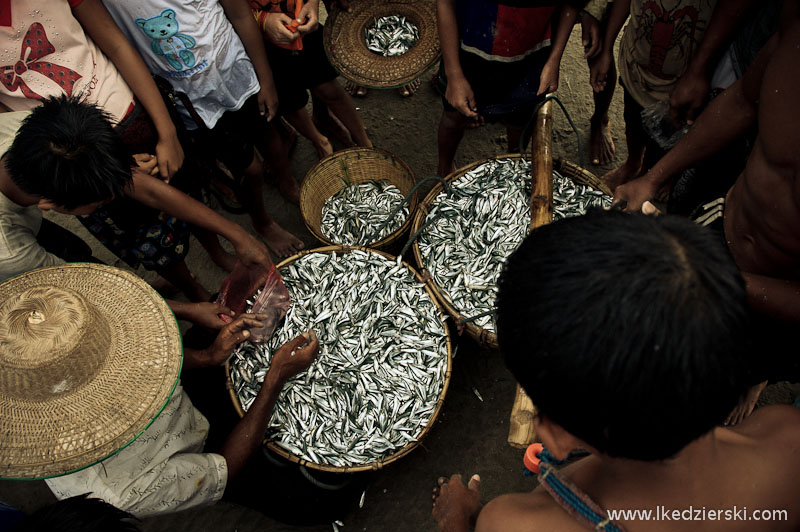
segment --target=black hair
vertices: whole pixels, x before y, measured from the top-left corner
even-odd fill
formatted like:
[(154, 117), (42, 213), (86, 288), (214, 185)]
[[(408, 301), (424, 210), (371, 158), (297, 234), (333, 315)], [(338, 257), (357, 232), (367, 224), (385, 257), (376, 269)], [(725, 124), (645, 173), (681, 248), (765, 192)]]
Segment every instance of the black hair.
[(6, 167), (12, 180), (23, 192), (49, 200), (69, 210), (77, 207), (122, 196), (132, 181), (131, 168), (134, 162), (122, 139), (113, 128), (111, 117), (97, 106), (62, 96), (58, 98), (46, 99), (22, 123), (10, 148), (6, 154)]
[(43, 508), (26, 517), (9, 531), (12, 532), (139, 532), (140, 528), (136, 524), (137, 520), (134, 516), (100, 499), (90, 497), (86, 494), (65, 499)]
[(743, 279), (719, 236), (685, 219), (669, 216), (653, 217), (601, 211), (560, 221), (533, 231), (509, 258), (498, 282), (497, 311), (497, 335), (507, 366), (531, 398), (539, 412), (604, 454), (645, 461), (671, 458), (685, 446), (723, 421), (748, 387), (749, 317)]

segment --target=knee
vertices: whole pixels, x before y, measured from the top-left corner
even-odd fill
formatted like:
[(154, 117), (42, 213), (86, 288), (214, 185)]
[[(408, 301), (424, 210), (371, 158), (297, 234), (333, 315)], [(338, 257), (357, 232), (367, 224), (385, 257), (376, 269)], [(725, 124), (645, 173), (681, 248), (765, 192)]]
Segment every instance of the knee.
[(336, 80), (330, 80), (332, 81), (325, 82), (312, 89), (312, 96), (319, 98), (324, 103), (329, 104), (344, 100), (348, 97), (346, 93)]

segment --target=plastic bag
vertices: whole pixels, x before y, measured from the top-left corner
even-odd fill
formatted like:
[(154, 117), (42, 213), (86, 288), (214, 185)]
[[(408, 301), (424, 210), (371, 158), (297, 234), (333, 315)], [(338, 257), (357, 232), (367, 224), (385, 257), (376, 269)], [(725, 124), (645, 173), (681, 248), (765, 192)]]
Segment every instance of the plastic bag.
[[(271, 336), (285, 315), (291, 303), (288, 292), (274, 264), (268, 269), (262, 266), (246, 267), (238, 261), (233, 271), (224, 282), (218, 295), (217, 302), (228, 307), (239, 315), (246, 312), (248, 307), (247, 299), (255, 298), (250, 312), (256, 314), (266, 314), (263, 327), (250, 329), (249, 341), (257, 343), (264, 342)], [(233, 321), (230, 316), (219, 314), (220, 318), (227, 323)]]
[(685, 135), (689, 128), (689, 124), (679, 127), (669, 118), (670, 108), (668, 101), (660, 101), (645, 108), (641, 111), (642, 123), (644, 131), (664, 150), (668, 150), (675, 146), (681, 138)]

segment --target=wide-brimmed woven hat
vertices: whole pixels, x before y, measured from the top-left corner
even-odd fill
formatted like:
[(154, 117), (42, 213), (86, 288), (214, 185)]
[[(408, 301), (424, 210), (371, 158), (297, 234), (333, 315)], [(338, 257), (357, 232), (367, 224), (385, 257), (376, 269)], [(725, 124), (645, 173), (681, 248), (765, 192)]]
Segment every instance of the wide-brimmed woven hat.
[(45, 478), (65, 474), (91, 465), (111, 455), (135, 439), (163, 409), (176, 385), (182, 362), (181, 338), (175, 318), (162, 298), (146, 283), (134, 275), (112, 267), (90, 264), (70, 264), (28, 272), (0, 284), (0, 477), (23, 479)]
[[(362, 86), (383, 89), (401, 87), (418, 78), (434, 65), (440, 56), (440, 48), (437, 28), (435, 4), (432, 0), (351, 0), (352, 12), (335, 9), (329, 14), (323, 30), (323, 40), (326, 53), (332, 65), (342, 77)], [(418, 27), (420, 40), (407, 52), (397, 56), (385, 57), (369, 50), (366, 45), (365, 30), (375, 19), (395, 15), (403, 16)]]

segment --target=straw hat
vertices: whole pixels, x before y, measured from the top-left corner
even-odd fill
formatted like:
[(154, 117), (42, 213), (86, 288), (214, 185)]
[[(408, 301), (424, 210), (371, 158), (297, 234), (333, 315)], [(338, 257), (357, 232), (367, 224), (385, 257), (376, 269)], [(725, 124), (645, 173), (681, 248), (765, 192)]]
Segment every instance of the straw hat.
[(0, 449), (0, 478), (45, 478), (65, 474), (91, 465), (109, 456), (135, 439), (161, 411), (176, 386), (182, 362), (181, 339), (175, 318), (162, 298), (140, 278), (116, 268), (92, 264), (71, 264), (28, 272), (0, 284)]
[[(323, 28), (323, 40), (325, 51), (331, 64), (341, 76), (359, 85), (371, 88), (386, 89), (400, 87), (418, 78), (434, 65), (440, 56), (435, 4), (432, 0), (354, 0), (351, 13), (337, 9), (330, 13)], [(419, 28), (419, 41), (405, 54), (389, 57), (384, 57), (369, 50), (366, 45), (365, 28), (372, 24), (374, 19), (393, 15), (404, 16)]]

